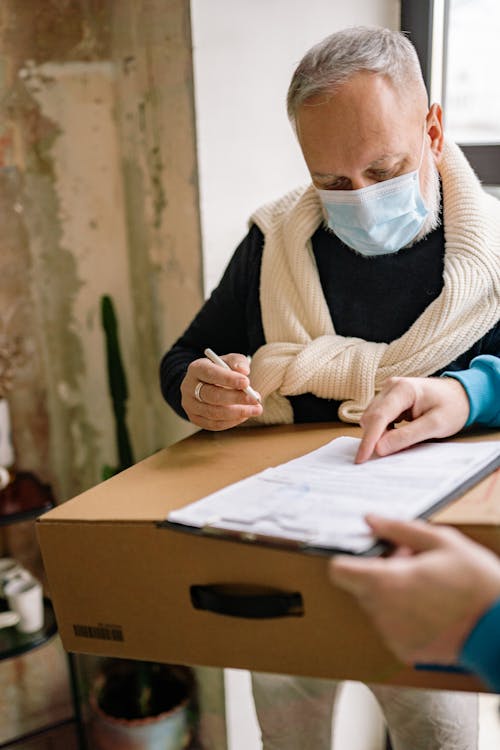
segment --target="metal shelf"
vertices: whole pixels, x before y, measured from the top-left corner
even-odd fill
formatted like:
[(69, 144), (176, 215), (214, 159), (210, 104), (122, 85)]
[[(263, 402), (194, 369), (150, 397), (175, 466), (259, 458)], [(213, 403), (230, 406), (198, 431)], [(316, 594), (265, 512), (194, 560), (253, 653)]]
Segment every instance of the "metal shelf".
[[(50, 486), (42, 483), (30, 472), (17, 472), (9, 485), (0, 492), (0, 528), (35, 519), (55, 506), (55, 503)], [(44, 596), (44, 626), (39, 631), (29, 634), (23, 634), (14, 627), (0, 629), (0, 661), (21, 656), (49, 642), (56, 634), (58, 629), (51, 601)], [(70, 723), (75, 725), (79, 750), (86, 750), (87, 746), (79, 698), (77, 669), (73, 654), (67, 653), (71, 694), (75, 717), (9, 740), (5, 743), (0, 744), (0, 748), (14, 746), (32, 737), (39, 736), (45, 732)], [(7, 611), (6, 599), (0, 597), (0, 611)]]
[[(33, 633), (26, 634), (19, 632), (15, 626), (0, 629), (0, 661), (11, 658), (17, 657), (37, 648), (50, 640), (57, 632), (57, 626), (53, 609), (49, 600), (44, 597), (44, 624), (43, 628)], [(0, 598), (0, 612), (7, 611), (7, 603), (5, 599)]]

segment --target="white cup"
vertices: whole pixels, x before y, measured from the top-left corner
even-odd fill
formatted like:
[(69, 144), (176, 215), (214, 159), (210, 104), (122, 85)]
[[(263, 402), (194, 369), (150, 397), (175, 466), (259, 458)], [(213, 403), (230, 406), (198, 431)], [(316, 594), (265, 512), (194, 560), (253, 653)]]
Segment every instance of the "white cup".
[(32, 633), (42, 629), (44, 621), (43, 592), (41, 582), (30, 576), (28, 579), (24, 577), (17, 577), (13, 578), (6, 583), (4, 587), (4, 591), (10, 610), (17, 613), (20, 619), (16, 627), (20, 632), (27, 633)]

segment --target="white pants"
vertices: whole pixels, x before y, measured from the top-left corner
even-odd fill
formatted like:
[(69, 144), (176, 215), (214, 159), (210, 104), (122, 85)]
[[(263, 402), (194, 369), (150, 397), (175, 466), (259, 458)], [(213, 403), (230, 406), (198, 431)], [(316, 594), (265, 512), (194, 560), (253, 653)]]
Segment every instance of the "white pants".
[[(369, 685), (384, 713), (394, 750), (477, 750), (478, 738), (478, 701), (477, 694), (436, 691), (374, 685)], [(331, 732), (332, 713), (336, 691), (340, 684), (332, 681), (271, 674), (252, 673), (253, 696), (262, 736), (263, 750), (330, 750), (332, 741)]]

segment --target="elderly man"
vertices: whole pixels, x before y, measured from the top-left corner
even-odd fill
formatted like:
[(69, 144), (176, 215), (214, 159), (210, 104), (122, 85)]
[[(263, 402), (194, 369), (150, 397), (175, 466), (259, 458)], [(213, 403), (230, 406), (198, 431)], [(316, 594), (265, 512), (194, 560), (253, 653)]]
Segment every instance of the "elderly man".
[[(403, 35), (384, 29), (360, 27), (335, 33), (309, 51), (296, 69), (288, 93), (288, 111), (313, 183), (257, 210), (251, 218), (249, 233), (238, 247), (220, 283), (187, 330), (161, 361), (161, 384), (164, 397), (179, 414), (205, 429), (222, 430), (245, 422), (272, 423), (342, 420), (356, 422), (388, 376), (424, 376), (467, 367), (475, 355), (500, 354), (499, 302), (500, 204), (485, 194), (459, 148), (444, 141), (440, 105), (429, 106), (415, 50)], [(469, 750), (477, 746), (477, 705), (476, 696), (371, 687), (385, 712), (395, 750)], [(331, 747), (330, 722), (335, 683), (269, 675), (253, 675), (254, 694), (265, 750)], [(202, 356), (206, 345), (215, 348), (230, 367), (225, 369)], [(250, 382), (261, 395), (260, 403), (245, 391)]]

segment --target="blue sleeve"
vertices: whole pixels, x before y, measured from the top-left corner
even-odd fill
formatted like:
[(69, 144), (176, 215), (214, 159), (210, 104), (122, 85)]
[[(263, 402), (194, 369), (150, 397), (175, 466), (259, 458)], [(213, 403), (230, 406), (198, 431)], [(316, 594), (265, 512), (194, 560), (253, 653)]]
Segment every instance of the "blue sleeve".
[(479, 676), (489, 688), (495, 692), (500, 692), (500, 598), (493, 605), (479, 620), (463, 645), (459, 659), (460, 664)]
[(492, 355), (481, 355), (472, 360), (469, 369), (460, 371), (451, 371), (443, 373), (443, 376), (452, 377), (460, 381), (466, 391), (470, 405), (470, 411), (466, 426), (476, 423), (492, 427), (500, 427), (500, 358)]

